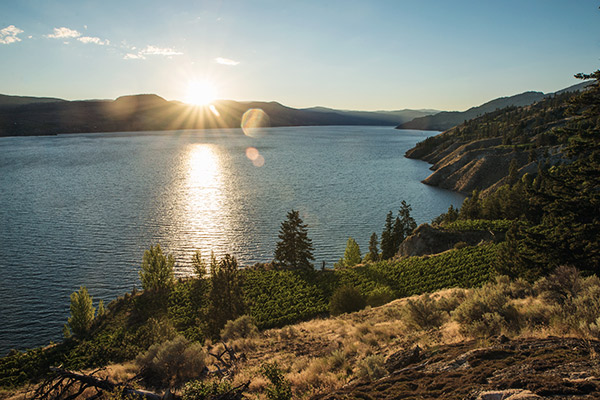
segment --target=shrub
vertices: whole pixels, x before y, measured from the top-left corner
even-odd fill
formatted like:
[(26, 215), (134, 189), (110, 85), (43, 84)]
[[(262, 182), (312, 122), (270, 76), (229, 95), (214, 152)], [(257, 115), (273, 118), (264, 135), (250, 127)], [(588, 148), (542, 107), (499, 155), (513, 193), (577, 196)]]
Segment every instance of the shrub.
[(487, 337), (500, 334), (503, 331), (514, 331), (518, 330), (518, 313), (514, 306), (508, 304), (509, 297), (505, 294), (498, 285), (488, 284), (481, 288), (477, 289), (470, 294), (465, 301), (452, 312), (452, 317), (461, 324), (460, 328), (462, 333), (476, 337)]
[(140, 369), (141, 375), (147, 384), (156, 387), (166, 387), (168, 386), (177, 387), (187, 381), (200, 377), (205, 372), (205, 361), (206, 355), (202, 347), (199, 343), (191, 343), (182, 336), (178, 336), (172, 340), (160, 344), (156, 344), (150, 347), (146, 353), (138, 355), (136, 363)]
[(437, 307), (437, 302), (428, 295), (425, 295), (415, 300), (408, 300), (403, 310), (404, 321), (406, 325), (414, 329), (421, 330), (425, 330), (441, 326), (445, 321), (447, 314)]
[(151, 246), (150, 249), (145, 251), (142, 262), (141, 269), (139, 272), (140, 279), (144, 290), (155, 291), (161, 291), (170, 288), (174, 281), (174, 263), (175, 263), (173, 255), (164, 256), (161, 247), (157, 243), (156, 247)]
[(266, 363), (261, 366), (261, 373), (271, 382), (266, 388), (267, 399), (272, 400), (288, 400), (292, 398), (291, 383), (283, 375), (283, 374), (276, 363)]
[(253, 317), (246, 315), (241, 316), (236, 319), (228, 321), (223, 329), (220, 333), (222, 340), (226, 341), (231, 340), (242, 338), (247, 338), (256, 337), (258, 334), (258, 329), (256, 325), (255, 321)]
[(70, 297), (70, 309), (71, 315), (68, 319), (69, 326), (73, 334), (77, 336), (84, 336), (90, 330), (95, 314), (95, 309), (92, 305), (93, 298), (89, 295), (86, 287), (82, 286), (78, 292), (73, 292)]
[(351, 286), (342, 286), (335, 290), (331, 298), (329, 308), (331, 314), (335, 316), (340, 314), (358, 311), (362, 309), (366, 306), (366, 302), (364, 298), (358, 290)]
[(460, 241), (454, 244), (454, 249), (461, 249), (467, 247), (468, 247), (468, 243), (464, 241)]
[(378, 286), (370, 292), (368, 296), (366, 301), (369, 306), (375, 307), (383, 305), (388, 303), (395, 299), (395, 294), (393, 290), (388, 286)]
[(147, 348), (156, 343), (161, 343), (174, 338), (177, 336), (177, 332), (171, 323), (167, 318), (162, 318), (158, 319), (154, 318), (149, 318), (146, 324), (139, 328), (137, 334), (137, 341), (143, 348)]
[(359, 361), (357, 367), (358, 365), (357, 375), (360, 379), (369, 380), (369, 381), (379, 379), (385, 376), (388, 372), (384, 366), (384, 357), (380, 355), (371, 355)]
[(534, 286), (534, 289), (538, 296), (549, 302), (560, 304), (564, 304), (568, 298), (572, 298), (575, 297), (582, 287), (582, 279), (578, 270), (573, 267), (560, 266), (550, 275), (537, 281)]
[(182, 400), (207, 400), (229, 392), (232, 388), (230, 381), (224, 380), (220, 381), (216, 380), (205, 382), (194, 380), (185, 384), (182, 395)]

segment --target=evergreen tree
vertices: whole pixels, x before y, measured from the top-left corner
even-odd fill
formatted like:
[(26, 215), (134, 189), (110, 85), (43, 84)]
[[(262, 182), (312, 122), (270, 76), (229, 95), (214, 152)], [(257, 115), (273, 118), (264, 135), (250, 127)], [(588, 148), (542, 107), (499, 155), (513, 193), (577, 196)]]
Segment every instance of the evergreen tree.
[(473, 190), (471, 197), (468, 197), (464, 200), (459, 212), (459, 219), (476, 219), (480, 218), (481, 214), (481, 206), (479, 196), (479, 190)]
[(286, 269), (308, 271), (313, 271), (313, 266), (311, 261), (314, 261), (312, 241), (307, 234), (307, 225), (303, 223), (298, 211), (292, 210), (287, 215), (287, 220), (282, 222), (278, 237), (280, 240), (276, 245), (274, 256), (275, 263)]
[(374, 231), (370, 237), (369, 246), (369, 260), (375, 262), (379, 260), (378, 240), (377, 235)]
[(243, 295), (241, 277), (236, 259), (227, 253), (213, 269), (210, 279), (211, 283), (209, 312), (210, 320), (209, 322), (211, 334), (216, 337), (228, 321), (233, 320), (244, 314), (245, 307), (243, 299)]
[(410, 213), (412, 210), (411, 206), (404, 200), (401, 203), (401, 207), (399, 211), (399, 217), (403, 235), (402, 240), (397, 244), (399, 245), (406, 237), (410, 236), (417, 226), (416, 221), (411, 217)]
[[(200, 279), (204, 278), (207, 272), (207, 268), (206, 264), (202, 259), (200, 250), (196, 250), (192, 256), (192, 266), (194, 270), (196, 276)], [(210, 255), (213, 256), (215, 255)]]
[(95, 309), (92, 305), (93, 298), (89, 295), (86, 287), (82, 286), (78, 292), (73, 292), (70, 297), (70, 311), (71, 315), (68, 319), (68, 324), (73, 334), (80, 337), (85, 336), (91, 327), (95, 314)]
[(141, 269), (139, 272), (140, 279), (144, 290), (156, 292), (163, 291), (167, 289), (170, 289), (174, 281), (174, 257), (171, 255), (165, 256), (162, 251), (161, 247), (157, 243), (156, 247), (151, 246), (150, 249), (145, 251), (142, 262)]
[(395, 252), (394, 240), (393, 233), (393, 214), (390, 210), (387, 215), (384, 229), (381, 235), (381, 258), (385, 260), (390, 258), (394, 256)]
[(337, 267), (351, 267), (361, 262), (362, 259), (360, 251), (359, 246), (355, 240), (350, 237), (347, 242), (347, 245), (345, 251), (344, 256), (337, 265)]

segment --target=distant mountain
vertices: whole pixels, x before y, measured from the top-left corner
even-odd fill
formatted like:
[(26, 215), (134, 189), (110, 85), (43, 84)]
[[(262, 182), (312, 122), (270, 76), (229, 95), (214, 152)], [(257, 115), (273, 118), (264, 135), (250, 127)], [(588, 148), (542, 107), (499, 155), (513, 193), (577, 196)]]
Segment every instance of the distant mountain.
[(243, 114), (250, 109), (262, 109), (268, 118), (263, 118), (262, 123), (272, 126), (345, 125), (372, 125), (393, 126), (412, 115), (422, 115), (428, 111), (407, 110), (387, 112), (351, 112), (323, 109), (324, 108), (303, 110), (287, 107), (276, 102), (240, 102), (225, 100), (215, 102), (210, 106), (196, 107), (176, 101), (168, 101), (154, 94), (144, 94), (119, 97), (115, 101), (106, 100), (66, 101), (58, 99), (34, 98), (23, 98), (19, 100), (14, 96), (3, 96), (7, 101), (0, 104), (0, 136), (47, 135), (66, 133), (167, 130), (219, 128), (240, 128)]
[(416, 110), (408, 109), (392, 111), (375, 111), (371, 112), (348, 110), (340, 110), (321, 107), (305, 108), (304, 111), (311, 111), (342, 114), (341, 115), (357, 117), (379, 121), (388, 121), (388, 125), (398, 125), (412, 120), (416, 118), (422, 117), (439, 113), (439, 110), (431, 110), (427, 109), (423, 110)]
[(4, 95), (0, 94), (0, 107), (7, 106), (15, 106), (28, 104), (39, 103), (66, 102), (66, 100), (61, 99), (57, 98), (33, 97), (23, 96), (18, 96)]
[(455, 111), (449, 112), (441, 112), (434, 115), (416, 118), (413, 120), (399, 125), (397, 129), (411, 129), (444, 131), (472, 119), (493, 111), (511, 106), (519, 107), (530, 105), (552, 95), (578, 91), (587, 86), (589, 82), (585, 82), (567, 88), (554, 93), (545, 94), (541, 92), (530, 91), (508, 97), (501, 97), (483, 104), (477, 107), (474, 107), (462, 112)]

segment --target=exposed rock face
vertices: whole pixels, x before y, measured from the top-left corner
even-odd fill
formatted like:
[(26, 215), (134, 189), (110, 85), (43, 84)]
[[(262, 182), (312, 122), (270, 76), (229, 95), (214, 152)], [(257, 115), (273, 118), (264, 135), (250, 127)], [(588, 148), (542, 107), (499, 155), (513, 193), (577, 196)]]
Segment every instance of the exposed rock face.
[(403, 257), (418, 256), (436, 254), (453, 248), (458, 242), (464, 242), (468, 245), (472, 246), (484, 241), (498, 242), (504, 240), (504, 233), (500, 232), (482, 231), (473, 231), (453, 232), (437, 229), (427, 224), (422, 224), (414, 231), (412, 235), (405, 239), (403, 243), (399, 246), (398, 256)]
[(508, 175), (511, 160), (515, 159), (520, 168), (528, 165), (528, 154), (523, 151), (518, 151), (508, 147), (497, 147), (500, 143), (500, 138), (480, 140), (464, 144), (456, 143), (442, 149), (438, 149), (422, 158), (426, 161), (433, 163), (431, 169), (435, 171), (422, 182), (430, 185), (467, 194), (475, 190), (483, 190), (493, 185)]
[[(480, 347), (477, 341), (466, 342), (450, 345), (436, 346), (434, 351), (427, 351), (407, 362), (388, 364), (389, 376), (371, 382), (356, 382), (336, 391), (316, 395), (312, 399), (368, 399), (477, 400), (524, 400), (553, 399), (588, 400), (600, 398), (600, 378), (596, 356), (600, 350), (600, 341), (572, 338), (549, 338), (544, 339), (530, 338), (497, 342), (488, 347)], [(411, 357), (399, 357), (408, 361)]]

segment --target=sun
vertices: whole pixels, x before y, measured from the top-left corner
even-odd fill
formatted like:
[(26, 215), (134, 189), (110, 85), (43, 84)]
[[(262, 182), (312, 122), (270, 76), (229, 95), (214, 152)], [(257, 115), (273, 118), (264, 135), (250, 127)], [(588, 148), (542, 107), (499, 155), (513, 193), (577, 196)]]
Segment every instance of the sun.
[(186, 103), (200, 106), (203, 105), (207, 105), (216, 100), (217, 92), (216, 88), (214, 84), (208, 81), (189, 81), (187, 88)]

